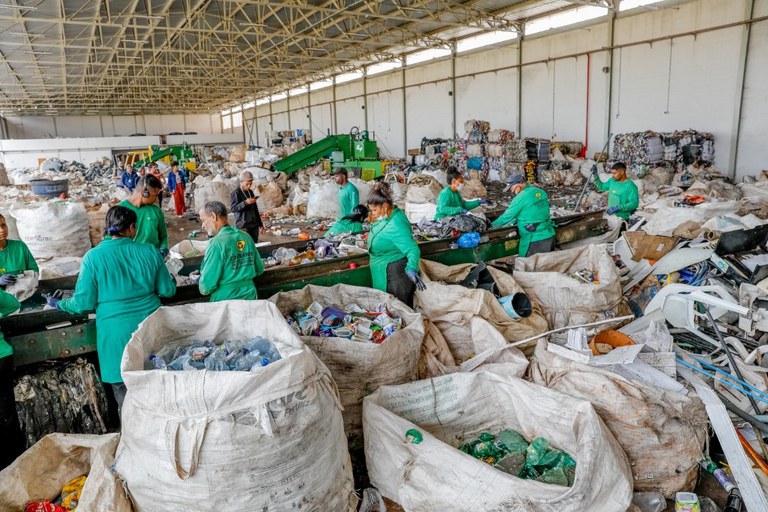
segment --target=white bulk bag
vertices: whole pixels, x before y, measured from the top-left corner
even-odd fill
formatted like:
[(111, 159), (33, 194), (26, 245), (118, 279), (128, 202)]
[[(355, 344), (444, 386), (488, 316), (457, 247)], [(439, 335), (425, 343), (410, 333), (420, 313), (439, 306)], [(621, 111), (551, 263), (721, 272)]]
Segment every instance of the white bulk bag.
[(55, 257), (82, 257), (91, 247), (88, 218), (85, 208), (81, 203), (49, 201), (11, 207), (11, 214), (15, 217), (20, 240), (25, 242), (36, 259)]
[[(589, 403), (519, 379), (488, 372), (458, 373), (398, 386), (384, 386), (364, 400), (364, 423), (368, 471), (371, 482), (386, 497), (398, 503), (406, 510), (425, 512), (529, 511), (544, 512), (615, 512), (628, 510), (632, 497), (632, 480), (629, 462), (618, 444)], [(457, 447), (484, 432), (497, 432), (506, 428), (517, 430), (529, 440), (539, 437), (547, 438), (553, 447), (568, 452), (577, 463), (574, 484), (571, 488), (517, 478), (460, 451)], [(406, 442), (406, 431), (417, 428), (424, 440), (418, 444)]]
[[(330, 372), (289, 327), (274, 304), (264, 301), (227, 301), (160, 308), (141, 324), (124, 351), (121, 370), (128, 392), (122, 410), (122, 436), (116, 458), (116, 470), (126, 481), (137, 512), (179, 510), (288, 510), (301, 509), (332, 512), (353, 512), (357, 506), (339, 401)], [(249, 339), (262, 336), (273, 342), (283, 358), (253, 372), (169, 371), (150, 369), (149, 357), (164, 347), (187, 345), (192, 339), (217, 341)]]

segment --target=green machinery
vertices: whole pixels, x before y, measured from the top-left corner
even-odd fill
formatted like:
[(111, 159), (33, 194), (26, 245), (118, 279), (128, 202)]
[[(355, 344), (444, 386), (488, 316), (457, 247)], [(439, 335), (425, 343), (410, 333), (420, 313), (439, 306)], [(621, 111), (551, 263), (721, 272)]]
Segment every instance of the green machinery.
[(289, 175), (324, 158), (330, 158), (331, 167), (334, 169), (343, 167), (349, 170), (351, 175), (356, 175), (365, 180), (370, 180), (385, 174), (387, 166), (394, 162), (380, 160), (377, 142), (372, 139), (368, 131), (359, 131), (356, 127), (351, 130), (349, 134), (331, 135), (296, 152), (279, 160), (272, 165), (274, 169)]
[(177, 161), (182, 169), (192, 170), (196, 170), (196, 156), (192, 147), (186, 144), (162, 147), (157, 145), (149, 146), (148, 151), (135, 152), (130, 155), (136, 158), (126, 163), (132, 164), (134, 168), (145, 166), (152, 162), (164, 160), (169, 164), (173, 161)]

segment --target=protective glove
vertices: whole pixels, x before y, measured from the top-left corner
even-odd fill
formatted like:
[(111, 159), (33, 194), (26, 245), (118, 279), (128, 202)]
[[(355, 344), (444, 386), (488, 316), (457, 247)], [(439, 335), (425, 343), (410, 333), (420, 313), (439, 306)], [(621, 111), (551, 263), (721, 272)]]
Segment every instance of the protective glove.
[(63, 292), (60, 290), (56, 290), (51, 294), (42, 294), (46, 299), (47, 305), (56, 309), (60, 309), (59, 304), (63, 296)]
[(160, 254), (163, 259), (166, 258), (169, 254), (169, 250), (166, 248), (160, 248), (159, 251)]
[(609, 215), (613, 215), (620, 210), (618, 206), (612, 206), (607, 209), (606, 212)]
[(488, 204), (488, 200), (484, 199), (480, 199), (479, 202), (481, 205), (485, 205)]
[(462, 214), (464, 214), (468, 213), (468, 209), (462, 208)]
[(427, 287), (420, 277), (418, 272), (414, 270), (406, 270), (406, 274), (409, 279), (415, 284), (416, 288), (420, 291), (424, 291)]
[(1, 276), (0, 277), (0, 286), (4, 287), (6, 286), (15, 284), (17, 280), (17, 278), (15, 275), (6, 273)]
[(593, 179), (596, 178), (600, 177), (599, 176), (597, 165), (593, 165), (591, 168), (591, 174)]

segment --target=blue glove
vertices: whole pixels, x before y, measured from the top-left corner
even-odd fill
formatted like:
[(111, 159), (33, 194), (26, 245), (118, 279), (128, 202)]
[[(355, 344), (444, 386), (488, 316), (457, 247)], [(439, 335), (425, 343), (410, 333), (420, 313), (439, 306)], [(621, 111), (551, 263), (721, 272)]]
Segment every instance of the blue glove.
[(420, 291), (424, 291), (427, 287), (420, 277), (417, 271), (413, 270), (406, 270), (406, 274), (409, 279), (415, 284), (416, 288)]
[(6, 273), (1, 276), (0, 277), (0, 286), (4, 287), (6, 286), (15, 284), (17, 280), (17, 278), (15, 275)]
[(462, 214), (466, 214), (468, 211), (468, 209), (462, 208)]
[(52, 294), (48, 295), (44, 294), (43, 295), (46, 299), (47, 305), (56, 309), (60, 309), (59, 304), (63, 296), (63, 292), (60, 290), (55, 290)]
[(480, 199), (479, 202), (482, 205), (488, 204), (488, 200), (484, 199)]
[(169, 255), (169, 250), (166, 248), (160, 248), (159, 251), (160, 254), (163, 259)]
[(617, 212), (618, 212), (620, 208), (617, 206), (612, 206), (607, 209), (606, 212), (609, 215), (613, 215)]

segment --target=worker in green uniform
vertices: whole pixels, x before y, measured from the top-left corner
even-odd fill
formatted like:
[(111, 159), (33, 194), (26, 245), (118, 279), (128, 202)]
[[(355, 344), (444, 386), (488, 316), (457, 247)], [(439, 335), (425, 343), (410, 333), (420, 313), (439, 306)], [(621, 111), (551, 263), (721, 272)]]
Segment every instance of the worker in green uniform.
[(17, 279), (17, 275), (29, 270), (33, 271), (39, 274), (39, 268), (27, 245), (22, 240), (8, 240), (9, 229), (4, 216), (0, 215), (0, 287), (5, 287), (14, 284)]
[(611, 169), (612, 174), (612, 178), (605, 183), (600, 180), (596, 168), (593, 172), (593, 181), (597, 191), (602, 192), (608, 191), (608, 207), (606, 211), (607, 215), (615, 215), (625, 221), (629, 219), (639, 206), (638, 189), (634, 182), (628, 179), (626, 173), (626, 164), (619, 162), (613, 165)]
[(374, 288), (387, 292), (412, 308), (415, 289), (424, 290), (426, 286), (419, 275), (420, 250), (412, 235), (412, 228), (404, 212), (395, 206), (388, 184), (381, 182), (375, 185), (370, 194), (367, 201), (370, 211), (371, 229), (367, 240), (372, 278)]
[(460, 192), (463, 187), (464, 179), (462, 175), (454, 165), (447, 168), (447, 179), (450, 185), (443, 189), (437, 197), (436, 206), (436, 212), (434, 220), (438, 220), (447, 217), (466, 213), (482, 204), (488, 203), (483, 199), (478, 199), (467, 201), (462, 198)]
[[(3, 448), (0, 452), (0, 471), (14, 461), (25, 449), (25, 440), (20, 428), (16, 410), (14, 394), (13, 349), (5, 340), (0, 331), (0, 435), (3, 440)], [(20, 304), (14, 296), (0, 289), (0, 318), (10, 315), (20, 308)]]
[(512, 176), (510, 182), (513, 199), (504, 213), (491, 224), (493, 228), (505, 227), (517, 223), (520, 240), (518, 254), (522, 257), (531, 256), (538, 253), (550, 252), (554, 250), (556, 241), (554, 226), (550, 214), (550, 206), (546, 192), (542, 189), (526, 183), (523, 176)]
[(139, 180), (130, 198), (119, 203), (119, 205), (130, 209), (138, 216), (134, 241), (140, 243), (147, 243), (157, 248), (164, 259), (168, 254), (168, 237), (164, 214), (161, 209), (156, 203), (158, 196), (162, 190), (162, 184), (155, 176), (148, 174)]
[(156, 248), (148, 244), (135, 242), (137, 218), (134, 210), (118, 205), (109, 209), (105, 221), (105, 238), (98, 246), (87, 252), (83, 259), (74, 294), (71, 298), (62, 300), (58, 291), (46, 298), (49, 305), (71, 314), (80, 314), (92, 310), (96, 311), (97, 349), (102, 381), (111, 384), (120, 409), (126, 392), (120, 373), (120, 365), (124, 349), (138, 325), (160, 306), (160, 297), (169, 297), (175, 294), (176, 286)]
[(339, 208), (340, 213), (339, 217), (330, 229), (326, 232), (325, 236), (331, 236), (346, 232), (359, 233), (363, 231), (362, 224), (343, 217), (352, 215), (354, 207), (359, 204), (359, 192), (356, 186), (348, 181), (348, 171), (344, 168), (338, 168), (334, 173), (334, 179), (339, 188), (338, 194)]
[(211, 296), (211, 302), (240, 299), (248, 300), (257, 299), (257, 292), (253, 279), (264, 272), (263, 263), (251, 237), (247, 233), (228, 224), (226, 207), (222, 202), (212, 201), (205, 204), (199, 213), (203, 227), (210, 237), (200, 269), (201, 276), (198, 283), (201, 294)]

